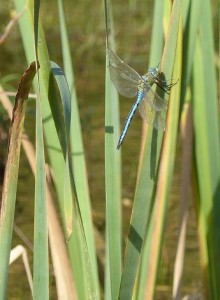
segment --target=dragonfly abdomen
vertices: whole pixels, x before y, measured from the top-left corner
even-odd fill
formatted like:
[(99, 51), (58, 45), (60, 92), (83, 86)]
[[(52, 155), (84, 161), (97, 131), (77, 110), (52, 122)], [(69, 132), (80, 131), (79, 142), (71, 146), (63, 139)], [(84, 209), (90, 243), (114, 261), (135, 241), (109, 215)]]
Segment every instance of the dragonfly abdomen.
[(138, 91), (137, 98), (136, 102), (133, 105), (128, 115), (124, 124), (124, 126), (121, 134), (119, 140), (117, 147), (117, 149), (119, 149), (126, 135), (131, 122), (136, 110), (137, 110), (138, 106), (139, 105), (141, 101), (144, 97), (146, 93), (141, 91)]

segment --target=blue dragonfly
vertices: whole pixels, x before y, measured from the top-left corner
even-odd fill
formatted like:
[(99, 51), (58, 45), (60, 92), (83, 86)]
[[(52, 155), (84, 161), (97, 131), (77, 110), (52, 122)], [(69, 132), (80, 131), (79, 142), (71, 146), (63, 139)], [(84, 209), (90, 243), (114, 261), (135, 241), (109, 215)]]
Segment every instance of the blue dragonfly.
[(167, 85), (160, 72), (158, 66), (154, 68), (149, 68), (147, 73), (141, 76), (133, 69), (121, 60), (111, 49), (107, 49), (107, 52), (109, 60), (109, 67), (110, 75), (111, 79), (115, 86), (118, 92), (123, 96), (131, 98), (136, 96), (136, 101), (133, 105), (127, 117), (122, 131), (118, 142), (117, 149), (119, 149), (125, 137), (135, 112), (138, 108), (141, 116), (147, 123), (151, 125), (155, 128), (165, 130), (166, 124), (166, 117), (168, 102), (160, 97), (151, 87), (155, 83), (164, 91), (168, 93), (173, 86), (177, 82)]

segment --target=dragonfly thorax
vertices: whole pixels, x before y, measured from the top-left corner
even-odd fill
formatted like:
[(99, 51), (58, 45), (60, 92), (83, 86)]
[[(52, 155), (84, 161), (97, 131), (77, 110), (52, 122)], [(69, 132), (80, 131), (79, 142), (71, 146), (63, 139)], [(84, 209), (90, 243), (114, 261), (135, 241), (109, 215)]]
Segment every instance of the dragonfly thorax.
[(141, 78), (141, 79), (138, 84), (138, 89), (139, 91), (144, 92), (146, 89), (146, 85), (147, 81), (146, 77), (145, 79), (143, 75)]

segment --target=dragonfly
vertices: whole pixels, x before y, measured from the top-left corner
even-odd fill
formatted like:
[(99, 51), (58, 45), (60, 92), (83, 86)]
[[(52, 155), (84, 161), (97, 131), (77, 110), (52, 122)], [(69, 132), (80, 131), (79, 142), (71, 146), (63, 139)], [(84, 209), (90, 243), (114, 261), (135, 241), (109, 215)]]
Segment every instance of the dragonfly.
[(134, 115), (137, 109), (138, 109), (142, 119), (155, 128), (165, 130), (166, 126), (166, 116), (168, 104), (166, 100), (161, 98), (152, 88), (152, 86), (155, 82), (164, 92), (169, 93), (170, 90), (176, 83), (167, 84), (165, 79), (164, 79), (159, 71), (159, 64), (157, 67), (148, 69), (147, 73), (142, 76), (129, 66), (114, 53), (111, 49), (107, 49), (107, 52), (109, 60), (109, 66), (110, 76), (111, 80), (115, 86), (116, 90), (123, 96), (131, 98), (136, 97), (136, 101), (131, 108), (125, 122), (118, 142), (117, 149), (120, 149), (126, 135), (131, 122)]

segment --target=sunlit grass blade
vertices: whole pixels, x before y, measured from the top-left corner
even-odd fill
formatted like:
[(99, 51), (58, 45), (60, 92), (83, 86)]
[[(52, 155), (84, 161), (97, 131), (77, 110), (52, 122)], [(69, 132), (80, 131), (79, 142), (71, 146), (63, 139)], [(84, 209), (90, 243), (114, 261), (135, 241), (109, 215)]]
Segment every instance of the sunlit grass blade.
[(19, 84), (18, 91), (16, 96), (12, 122), (10, 132), (8, 152), (8, 156), (5, 171), (3, 188), (2, 195), (2, 200), (0, 222), (0, 254), (1, 258), (0, 271), (0, 298), (4, 299), (6, 294), (8, 267), (11, 244), (12, 232), (14, 219), (14, 215), (16, 196), (20, 153), (21, 139), (25, 115), (26, 103), (32, 82), (35, 75), (37, 66), (34, 61), (30, 66), (23, 75)]
[[(120, 152), (116, 148), (119, 135), (119, 110), (118, 95), (114, 86), (110, 79), (110, 76), (108, 68), (109, 64), (108, 54), (106, 52), (106, 66), (105, 89), (105, 178), (106, 200), (106, 242), (107, 252), (105, 270), (105, 299), (118, 299), (119, 289), (121, 277), (121, 254), (122, 248), (121, 241), (122, 243), (121, 214), (121, 163)], [(108, 38), (107, 36), (106, 46), (114, 50), (114, 30), (113, 17), (111, 5), (111, 2), (105, 1), (106, 14), (105, 15), (107, 27)]]
[[(149, 225), (149, 230), (147, 233), (144, 244), (140, 266), (140, 271), (138, 291), (138, 299), (153, 299), (154, 295), (160, 259), (162, 241), (163, 241), (169, 201), (169, 195), (171, 187), (174, 165), (175, 159), (176, 145), (179, 123), (179, 110), (180, 88), (180, 84), (178, 84), (171, 90), (169, 102), (169, 109), (167, 119), (167, 126), (163, 143), (162, 152), (160, 161), (159, 170), (157, 181), (156, 193), (154, 199), (153, 210)], [(174, 78), (179, 78), (181, 83), (181, 76), (182, 40), (181, 27), (179, 27), (178, 43), (177, 47), (175, 65), (173, 75)]]
[[(149, 128), (147, 133), (147, 137), (143, 156), (142, 165), (140, 168), (139, 177), (135, 197), (129, 234), (126, 249), (125, 260), (125, 264), (120, 290), (120, 299), (131, 299), (135, 279), (142, 246), (146, 233), (150, 207), (151, 205), (151, 200), (153, 196), (159, 156), (163, 135), (163, 133)], [(166, 78), (172, 78), (172, 73), (175, 56), (176, 47), (181, 5), (181, 1), (174, 1), (172, 12), (170, 19), (171, 21), (169, 30), (162, 59), (161, 67), (161, 71), (166, 74)], [(151, 287), (153, 290), (154, 286)]]
[[(59, 0), (58, 5), (60, 20), (60, 26), (63, 57), (64, 69), (67, 80), (69, 85), (71, 96), (71, 129), (70, 140), (72, 152), (72, 164), (73, 172), (78, 176), (75, 176), (75, 181), (78, 198), (84, 200), (79, 202), (81, 209), (83, 224), (85, 232), (92, 269), (93, 270), (94, 282), (96, 290), (97, 298), (99, 294), (99, 287), (96, 256), (93, 229), (96, 230), (93, 226), (91, 216), (91, 207), (88, 183), (88, 179), (85, 161), (85, 154), (83, 145), (81, 128), (79, 114), (77, 98), (75, 87), (75, 83), (74, 76), (72, 68), (72, 56), (70, 52), (70, 47), (68, 38), (64, 12), (63, 7), (63, 1)], [(82, 273), (79, 269), (76, 273)], [(73, 246), (75, 243), (69, 243)], [(72, 260), (74, 259), (71, 254)], [(70, 253), (72, 253), (71, 248)]]

